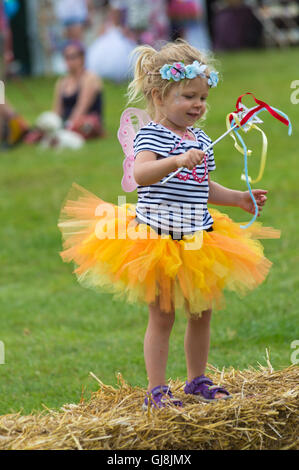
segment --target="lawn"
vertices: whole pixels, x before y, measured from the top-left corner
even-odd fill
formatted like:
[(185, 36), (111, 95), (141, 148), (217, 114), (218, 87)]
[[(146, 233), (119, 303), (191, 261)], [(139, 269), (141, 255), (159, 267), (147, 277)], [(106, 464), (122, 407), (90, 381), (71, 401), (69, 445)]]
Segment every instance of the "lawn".
[[(147, 305), (131, 305), (116, 301), (108, 294), (99, 294), (81, 287), (72, 273), (73, 267), (60, 259), (61, 237), (57, 221), (63, 199), (74, 181), (106, 200), (117, 204), (117, 195), (124, 195), (121, 185), (123, 155), (116, 136), (120, 115), (125, 106), (125, 85), (119, 86), (105, 82), (105, 113), (108, 136), (104, 140), (88, 143), (82, 150), (60, 152), (21, 145), (12, 150), (0, 153), (1, 253), (0, 289), (1, 293), (0, 340), (5, 344), (5, 364), (0, 365), (1, 383), (0, 414), (21, 410), (26, 413), (43, 408), (43, 404), (50, 408), (79, 401), (82, 393), (87, 399), (98, 385), (89, 375), (90, 370), (106, 384), (116, 385), (116, 373), (120, 372), (131, 385), (147, 386), (143, 357), (143, 338), (147, 321)], [(211, 90), (209, 99), (210, 109), (204, 128), (213, 140), (225, 131), (225, 115), (234, 108), (237, 97), (248, 90), (287, 113), (293, 124), (293, 136), (288, 138), (286, 127), (264, 113), (264, 128), (269, 138), (268, 160), (263, 180), (252, 187), (268, 189), (268, 201), (259, 219), (264, 225), (282, 229), (281, 239), (263, 241), (266, 256), (274, 263), (269, 275), (263, 284), (241, 300), (234, 293), (226, 292), (226, 308), (213, 315), (209, 363), (220, 368), (232, 366), (240, 369), (265, 363), (265, 349), (269, 348), (272, 367), (279, 369), (290, 365), (291, 342), (299, 338), (298, 319), (298, 195), (298, 132), (299, 106), (291, 103), (291, 81), (298, 79), (298, 48), (283, 50), (251, 51), (218, 55), (220, 69), (223, 79), (216, 89)], [(50, 108), (54, 78), (32, 78), (6, 84), (6, 96), (32, 123), (40, 112)], [(233, 147), (232, 140), (229, 136), (215, 148), (216, 171), (211, 175), (213, 180), (232, 189), (246, 190), (246, 184), (240, 178), (243, 167), (243, 158)], [(185, 379), (185, 365), (183, 339), (186, 318), (178, 314), (170, 342), (168, 377)], [(256, 176), (259, 165), (260, 136), (252, 132), (246, 138), (255, 150), (249, 161), (249, 175)], [(237, 208), (215, 206), (240, 223), (249, 219), (249, 215)], [(128, 202), (136, 202), (136, 192), (126, 195)]]

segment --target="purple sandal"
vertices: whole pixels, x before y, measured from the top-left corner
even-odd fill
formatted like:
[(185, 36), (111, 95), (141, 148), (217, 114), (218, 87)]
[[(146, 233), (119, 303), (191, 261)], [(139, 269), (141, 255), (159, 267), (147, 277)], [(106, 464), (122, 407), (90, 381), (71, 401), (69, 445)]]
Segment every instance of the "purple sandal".
[[(202, 374), (201, 376), (194, 378), (189, 384), (187, 380), (184, 389), (184, 393), (189, 394), (196, 395), (199, 400), (205, 402), (213, 402), (224, 399), (232, 398), (232, 395), (224, 388), (213, 384), (212, 380)], [(215, 398), (215, 394), (219, 392), (227, 395), (220, 398)]]
[(150, 399), (150, 406), (156, 408), (162, 408), (166, 406), (172, 405), (179, 406), (183, 406), (181, 401), (173, 397), (172, 393), (167, 385), (162, 386), (160, 385), (155, 387), (149, 392), (147, 392), (147, 396), (144, 400), (142, 407), (144, 411), (148, 409), (148, 403)]

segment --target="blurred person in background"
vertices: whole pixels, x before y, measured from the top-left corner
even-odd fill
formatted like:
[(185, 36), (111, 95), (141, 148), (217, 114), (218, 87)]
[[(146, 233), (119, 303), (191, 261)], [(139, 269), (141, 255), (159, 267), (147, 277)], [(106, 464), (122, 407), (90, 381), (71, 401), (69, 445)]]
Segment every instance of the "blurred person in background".
[(100, 76), (107, 78), (119, 83), (130, 78), (132, 64), (129, 55), (138, 44), (149, 44), (154, 47), (158, 47), (160, 41), (168, 39), (169, 35), (169, 20), (167, 16), (167, 4), (166, 0), (151, 0), (149, 3), (142, 0), (110, 0), (108, 6), (106, 21), (101, 29), (99, 36), (88, 48), (87, 53), (87, 68)]
[(261, 24), (254, 15), (251, 8), (241, 0), (226, 0), (223, 7), (216, 8), (214, 13), (212, 22), (213, 38), (213, 45), (215, 50), (227, 50), (245, 48), (260, 47), (262, 44), (262, 38), (263, 28)]
[(147, 44), (154, 46), (161, 40), (167, 40), (169, 36), (169, 21), (167, 11), (167, 0), (152, 0), (148, 2), (144, 2), (144, 0), (110, 0), (109, 4), (112, 14), (116, 20), (116, 24), (122, 28), (125, 35), (129, 37), (138, 44)]
[(125, 0), (125, 25), (132, 33), (137, 44), (148, 44), (156, 48), (161, 40), (167, 40), (169, 37), (169, 26), (170, 28), (169, 19), (167, 13), (167, 1), (163, 0), (152, 0), (148, 2), (144, 2), (141, 0)]
[(168, 15), (171, 22), (171, 40), (173, 41), (178, 38), (183, 38), (191, 45), (201, 50), (207, 51), (211, 49), (211, 43), (208, 25), (206, 2), (205, 0), (167, 0), (168, 9)]
[[(29, 125), (26, 121), (13, 107), (4, 96), (1, 96), (0, 109), (0, 145), (1, 149), (7, 149), (20, 142), (29, 130)], [(12, 43), (12, 38), (9, 21), (9, 18), (14, 16), (18, 8), (18, 2), (15, 1), (7, 2), (0, 1), (0, 80), (4, 81), (9, 74), (9, 66), (14, 59)]]
[(133, 34), (126, 26), (126, 0), (112, 0), (108, 2), (106, 13), (106, 17), (102, 25), (98, 37), (87, 47), (86, 62), (86, 68), (99, 76), (109, 79), (117, 83), (120, 83), (128, 78), (128, 72), (130, 65), (129, 55), (136, 45)]
[[(86, 69), (85, 64), (85, 49), (82, 43), (78, 41), (71, 40), (66, 43), (63, 49), (63, 57), (66, 62), (67, 70), (66, 75), (58, 79), (55, 85), (53, 101), (53, 112), (59, 116), (62, 120), (64, 128), (79, 134), (85, 139), (103, 137), (105, 134), (103, 123), (103, 84), (101, 78)], [(40, 141), (43, 137), (43, 133), (40, 129), (34, 128), (25, 138), (25, 143), (32, 143)]]
[(85, 50), (82, 44), (77, 41), (69, 41), (63, 49), (63, 55), (67, 65), (68, 72), (66, 76), (58, 79), (55, 88), (53, 110), (62, 118), (66, 128), (79, 133), (85, 138), (99, 137), (103, 135), (102, 103), (103, 99), (102, 93), (103, 89), (103, 84), (101, 79), (90, 71), (86, 70), (85, 65)]
[(0, 77), (1, 81), (6, 75), (7, 70), (7, 66), (12, 62), (14, 57), (13, 53), (13, 49), (12, 36), (9, 22), (9, 18), (13, 16), (17, 12), (18, 6), (18, 2), (13, 2), (11, 7), (8, 7), (9, 3), (2, 1), (0, 3)]
[(10, 103), (6, 102), (6, 103), (0, 104), (0, 148), (3, 150), (9, 149), (21, 141), (27, 134), (29, 130), (30, 126), (28, 122), (16, 111)]
[(89, 9), (93, 8), (91, 0), (55, 0), (55, 12), (57, 17), (61, 23), (65, 30), (65, 37), (70, 40), (77, 40), (82, 41), (83, 37), (84, 29), (90, 20)]

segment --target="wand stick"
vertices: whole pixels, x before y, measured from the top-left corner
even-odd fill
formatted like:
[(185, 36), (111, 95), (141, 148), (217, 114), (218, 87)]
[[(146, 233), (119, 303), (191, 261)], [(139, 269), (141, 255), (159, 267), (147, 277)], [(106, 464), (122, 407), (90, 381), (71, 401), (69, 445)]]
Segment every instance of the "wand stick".
[[(204, 149), (205, 153), (209, 150), (214, 146), (226, 136), (236, 128), (240, 126), (237, 124), (234, 125), (234, 126), (229, 129), (223, 134), (213, 142), (206, 148)], [(181, 171), (182, 171), (184, 167), (179, 167), (175, 172), (170, 175), (164, 180), (163, 180), (161, 184), (164, 184)]]

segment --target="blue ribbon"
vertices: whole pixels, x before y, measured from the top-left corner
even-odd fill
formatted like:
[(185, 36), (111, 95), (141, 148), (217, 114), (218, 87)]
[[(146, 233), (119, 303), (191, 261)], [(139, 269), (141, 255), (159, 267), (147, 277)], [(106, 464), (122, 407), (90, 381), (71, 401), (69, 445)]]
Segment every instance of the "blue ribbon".
[[(240, 228), (246, 229), (255, 221), (258, 215), (258, 207), (255, 199), (252, 192), (248, 177), (247, 153), (247, 147), (243, 139), (239, 133), (239, 128), (233, 129), (235, 134), (242, 146), (244, 151), (244, 167), (246, 182), (249, 192), (255, 207), (255, 213), (251, 221), (246, 225), (240, 225)], [(275, 108), (271, 106), (271, 108), (288, 120), (289, 123), (288, 128), (288, 135), (290, 136), (292, 133), (292, 125), (290, 120), (288, 116), (280, 110)], [(258, 115), (261, 111), (268, 110), (264, 107), (255, 113), (242, 127), (252, 120), (254, 116)], [(233, 118), (231, 122), (231, 128), (236, 124)]]

